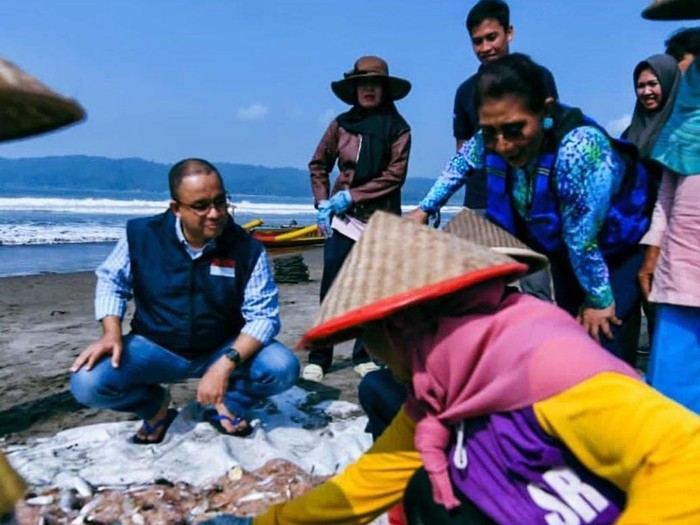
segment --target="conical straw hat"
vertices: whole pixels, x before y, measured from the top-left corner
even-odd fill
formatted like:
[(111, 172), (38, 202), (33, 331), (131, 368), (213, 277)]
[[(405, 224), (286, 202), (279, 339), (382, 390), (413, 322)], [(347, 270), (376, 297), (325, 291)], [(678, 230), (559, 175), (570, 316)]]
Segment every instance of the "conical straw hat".
[(527, 272), (527, 267), (502, 254), (444, 232), (420, 225), (384, 212), (376, 212), (371, 218), (360, 239), (351, 250), (322, 304), (312, 328), (307, 330), (298, 347), (331, 344), (356, 337), (362, 324), (379, 319), (428, 300), (437, 298), (498, 277), (517, 277)]
[(642, 17), (652, 20), (691, 20), (700, 18), (700, 0), (653, 0), (651, 5), (642, 12)]
[(25, 72), (10, 62), (0, 58), (0, 141), (16, 139), (47, 132), (76, 122), (84, 118), (85, 114), (83, 110), (77, 102), (57, 94), (42, 83)]
[(453, 217), (445, 226), (444, 231), (466, 240), (488, 247), (493, 250), (506, 255), (528, 265), (529, 269), (528, 273), (532, 273), (548, 267), (548, 257), (533, 250), (511, 234), (474, 211), (465, 208)]

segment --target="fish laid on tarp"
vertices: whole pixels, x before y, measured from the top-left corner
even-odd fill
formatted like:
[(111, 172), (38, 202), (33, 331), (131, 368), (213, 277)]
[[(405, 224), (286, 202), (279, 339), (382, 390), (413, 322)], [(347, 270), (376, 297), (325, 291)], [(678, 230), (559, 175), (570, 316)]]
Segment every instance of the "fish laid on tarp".
[(17, 506), (17, 520), (19, 525), (35, 525), (40, 522), (49, 525), (67, 525), (93, 523), (132, 525), (179, 524), (194, 524), (221, 513), (228, 513), (242, 516), (258, 514), (270, 506), (299, 496), (325, 480), (327, 476), (315, 476), (306, 472), (296, 465), (286, 460), (276, 459), (267, 462), (262, 468), (249, 472), (235, 470), (224, 475), (204, 487), (197, 487), (181, 482), (173, 483), (166, 480), (158, 480), (155, 484), (118, 488), (97, 488), (93, 494), (75, 489), (68, 491), (55, 488), (42, 490), (39, 494), (30, 492)]

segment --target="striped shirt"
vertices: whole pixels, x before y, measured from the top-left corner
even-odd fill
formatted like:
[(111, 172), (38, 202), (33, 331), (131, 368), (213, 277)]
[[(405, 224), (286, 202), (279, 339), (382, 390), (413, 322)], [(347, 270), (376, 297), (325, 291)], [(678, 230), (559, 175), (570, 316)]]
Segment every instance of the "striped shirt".
[[(241, 313), (246, 322), (240, 331), (267, 346), (279, 332), (280, 327), (278, 290), (273, 278), (267, 254), (263, 251), (252, 272), (245, 289)], [(97, 280), (95, 300), (95, 316), (98, 321), (107, 316), (125, 317), (128, 302), (132, 297), (132, 277), (128, 243), (126, 233), (124, 233), (110, 254), (96, 270)], [(182, 232), (180, 219), (176, 218), (176, 235), (193, 261), (215, 246), (215, 240), (211, 240), (200, 249), (195, 249), (188, 244)]]

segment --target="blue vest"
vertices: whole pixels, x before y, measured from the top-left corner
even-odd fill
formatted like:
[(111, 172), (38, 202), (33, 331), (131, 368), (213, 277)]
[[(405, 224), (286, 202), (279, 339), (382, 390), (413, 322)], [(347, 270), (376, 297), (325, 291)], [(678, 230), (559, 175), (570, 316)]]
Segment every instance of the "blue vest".
[[(554, 180), (554, 166), (557, 154), (555, 150), (541, 154), (538, 161), (530, 207), (530, 215), (527, 219), (518, 215), (511, 197), (512, 175), (511, 169), (503, 158), (492, 152), (486, 154), (484, 169), (487, 175), (488, 195), (487, 217), (542, 252), (550, 254), (566, 250), (562, 234), (562, 222)], [(618, 191), (612, 198), (607, 217), (598, 237), (599, 246), (605, 257), (625, 252), (637, 243), (648, 229), (650, 212), (650, 180), (647, 170), (637, 158), (636, 149), (631, 143), (608, 137), (613, 147), (625, 161), (626, 167), (624, 178)], [(587, 125), (600, 126), (573, 108), (561, 108), (569, 123), (557, 126), (556, 118), (554, 131), (557, 147), (564, 135), (576, 127)]]
[(170, 210), (164, 214), (127, 221), (127, 235), (136, 308), (131, 325), (132, 332), (143, 336), (163, 347), (188, 359), (212, 352), (239, 333), (244, 323), (241, 311), (245, 287), (263, 249), (261, 244), (253, 239), (240, 227), (229, 220), (221, 236), (216, 239), (215, 247), (206, 251), (199, 259), (192, 260), (177, 236), (175, 216)]

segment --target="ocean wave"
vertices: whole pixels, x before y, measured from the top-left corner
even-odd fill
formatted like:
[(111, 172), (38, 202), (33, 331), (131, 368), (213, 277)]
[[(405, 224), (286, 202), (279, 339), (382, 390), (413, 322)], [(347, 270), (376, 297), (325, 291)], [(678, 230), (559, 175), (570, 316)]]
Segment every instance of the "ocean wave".
[[(15, 198), (0, 198), (0, 244), (8, 246), (21, 245), (95, 243), (116, 241), (123, 233), (126, 221), (132, 217), (155, 215), (167, 208), (168, 200), (126, 200), (87, 198), (83, 199), (19, 197)], [(268, 202), (256, 202), (252, 200), (242, 200), (235, 203), (235, 220), (241, 224), (260, 217), (266, 226), (277, 226), (295, 220), (301, 225), (312, 224), (316, 217), (316, 211), (311, 204)], [(461, 208), (449, 206), (443, 209), (444, 221)], [(404, 211), (410, 211), (415, 206), (406, 204)]]
[[(169, 205), (170, 200), (128, 200), (87, 198), (81, 199), (21, 197), (17, 198), (0, 198), (0, 211), (37, 211), (82, 214), (123, 215), (145, 216), (157, 213), (166, 209)], [(242, 213), (272, 215), (293, 215), (314, 213), (314, 208), (312, 204), (298, 204), (253, 202), (246, 200), (233, 202), (237, 213)]]
[[(39, 211), (81, 214), (120, 215), (146, 216), (160, 212), (167, 208), (169, 204), (169, 200), (130, 200), (87, 198), (82, 199), (18, 197), (19, 198), (0, 198), (0, 211)], [(274, 203), (266, 202), (255, 202), (248, 200), (234, 201), (235, 213), (265, 216), (313, 214), (315, 210), (313, 204)], [(442, 209), (444, 213), (455, 213), (460, 207), (449, 206)], [(405, 212), (410, 211), (416, 205), (406, 205), (402, 207)]]
[(146, 215), (155, 213), (167, 207), (169, 201), (103, 199), (93, 198), (78, 199), (22, 197), (18, 198), (0, 198), (0, 211), (39, 211), (84, 214), (140, 215)]
[(17, 245), (65, 244), (104, 242), (114, 242), (123, 234), (124, 228), (104, 226), (96, 227), (83, 224), (69, 225), (49, 225), (39, 226), (32, 224), (26, 224), (8, 225), (0, 224), (0, 245), (10, 246)]

